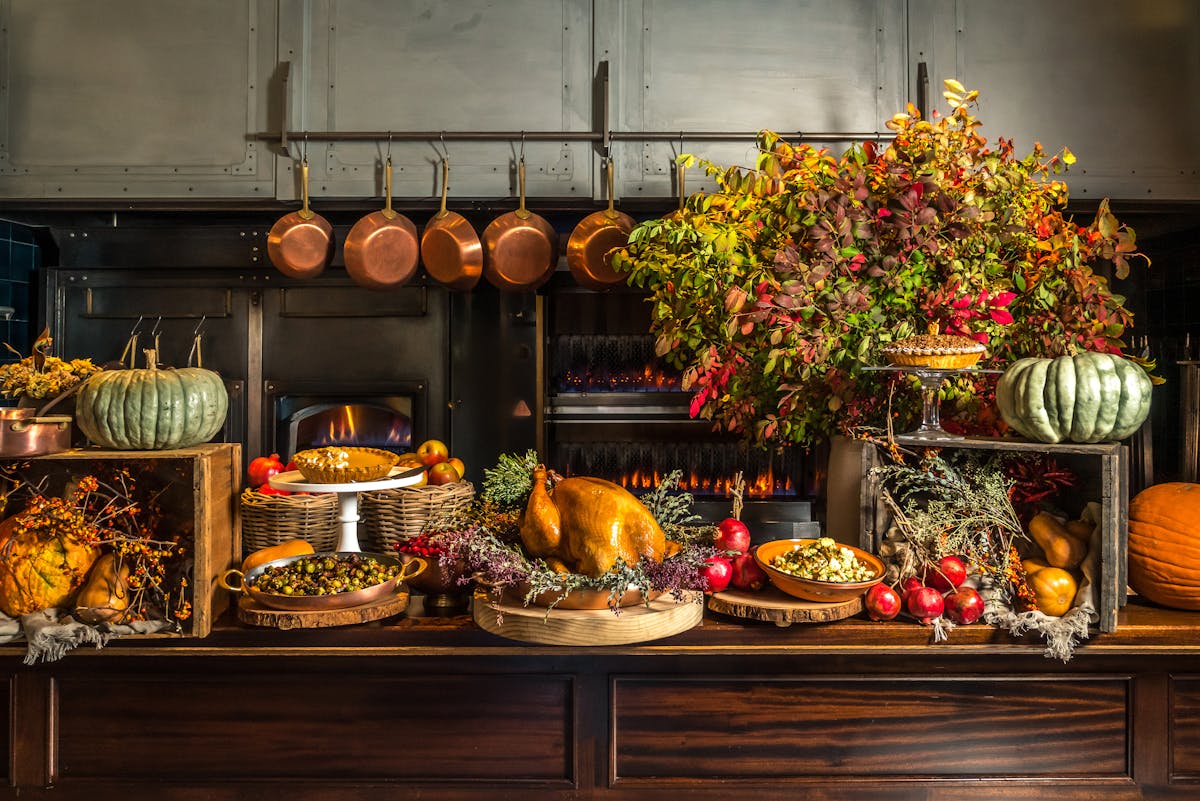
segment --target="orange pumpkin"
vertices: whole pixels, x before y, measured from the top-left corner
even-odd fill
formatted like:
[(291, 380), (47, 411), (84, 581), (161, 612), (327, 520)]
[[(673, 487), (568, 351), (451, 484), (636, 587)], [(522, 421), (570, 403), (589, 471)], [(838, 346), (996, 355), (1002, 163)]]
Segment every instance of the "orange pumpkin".
[(1130, 586), (1141, 596), (1164, 606), (1200, 611), (1200, 540), (1197, 536), (1197, 527), (1200, 522), (1200, 484), (1172, 482), (1151, 486), (1139, 493), (1130, 501), (1128, 532), (1128, 578)]
[(13, 618), (46, 608), (65, 607), (84, 582), (92, 565), (99, 556), (99, 549), (84, 544), (65, 532), (48, 538), (34, 533), (18, 531), (21, 514), (0, 521), (0, 610)]

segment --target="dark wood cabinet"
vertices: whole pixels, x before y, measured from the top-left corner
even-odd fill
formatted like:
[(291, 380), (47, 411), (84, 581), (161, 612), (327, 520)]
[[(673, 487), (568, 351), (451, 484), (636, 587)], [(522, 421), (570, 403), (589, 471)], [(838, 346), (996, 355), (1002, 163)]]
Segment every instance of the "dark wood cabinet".
[(926, 630), (908, 623), (874, 624), (862, 619), (785, 629), (715, 618), (677, 637), (636, 646), (567, 649), (517, 643), (490, 636), (461, 619), (407, 618), (384, 625), (313, 631), (260, 631), (224, 624), (205, 639), (116, 640), (101, 651), (78, 650), (55, 664), (22, 666), (19, 645), (2, 647), (10, 723), (0, 735), (8, 749), (8, 780), (0, 798), (109, 799), (448, 799), (819, 799), (826, 801), (981, 799), (1195, 799), (1200, 793), (1200, 616), (1130, 604), (1115, 634), (1095, 634), (1067, 664), (1045, 658), (1037, 639), (1016, 641), (985, 626), (958, 628), (947, 643), (931, 645)]

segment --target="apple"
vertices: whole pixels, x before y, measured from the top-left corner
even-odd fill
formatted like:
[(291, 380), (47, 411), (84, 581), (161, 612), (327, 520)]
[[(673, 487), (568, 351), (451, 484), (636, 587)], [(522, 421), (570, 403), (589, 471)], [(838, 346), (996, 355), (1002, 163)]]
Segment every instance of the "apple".
[(749, 530), (745, 523), (737, 519), (730, 517), (721, 521), (718, 525), (718, 532), (715, 537), (715, 547), (722, 551), (733, 551), (743, 555), (748, 551), (751, 539)]
[(935, 618), (940, 617), (944, 611), (944, 600), (942, 594), (930, 587), (922, 587), (909, 593), (906, 600), (906, 607), (909, 613), (915, 617), (923, 624), (929, 625)]
[(460, 479), (460, 475), (455, 467), (449, 461), (443, 461), (433, 465), (427, 470), (428, 482), (431, 485), (443, 485), (458, 482)]
[(406, 468), (419, 467), (425, 466), (420, 456), (412, 452), (407, 452), (400, 455), (397, 462), (398, 466)]
[(878, 621), (892, 620), (898, 615), (902, 607), (902, 602), (899, 594), (889, 585), (881, 583), (875, 585), (868, 589), (864, 596), (864, 603), (868, 616), (871, 620)]
[(447, 460), (449, 464), (453, 465), (458, 473), (460, 479), (464, 477), (465, 473), (465, 465), (462, 460), (456, 457), (452, 457)]
[(278, 455), (274, 453), (269, 456), (258, 456), (250, 462), (247, 469), (247, 478), (252, 485), (260, 486), (268, 482), (271, 477), (284, 472), (284, 466)]
[(416, 454), (424, 465), (431, 466), (446, 461), (449, 457), (448, 448), (444, 443), (438, 440), (426, 440), (417, 447)]
[(733, 559), (731, 563), (732, 571), (731, 582), (732, 586), (738, 589), (756, 591), (762, 589), (768, 582), (767, 575), (755, 561), (752, 553), (743, 553)]
[(719, 592), (727, 589), (732, 578), (732, 565), (729, 559), (722, 555), (715, 555), (706, 559), (706, 564), (700, 571), (706, 587), (706, 593)]
[(924, 573), (925, 584), (943, 593), (949, 592), (959, 586), (967, 578), (967, 570), (961, 558), (957, 556), (949, 555), (941, 558), (936, 567), (927, 566)]
[(971, 624), (980, 619), (984, 610), (984, 601), (978, 592), (973, 588), (965, 586), (961, 586), (947, 594), (944, 599), (945, 613), (953, 622), (960, 624)]
[(264, 483), (258, 487), (257, 492), (261, 494), (268, 495), (290, 496), (292, 493), (289, 491), (273, 488), (269, 483)]

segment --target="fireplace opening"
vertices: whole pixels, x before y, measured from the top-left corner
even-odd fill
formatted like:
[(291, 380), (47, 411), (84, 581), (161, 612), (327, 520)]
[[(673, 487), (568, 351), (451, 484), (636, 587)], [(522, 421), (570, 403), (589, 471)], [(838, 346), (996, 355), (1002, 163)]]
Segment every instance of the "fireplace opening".
[(335, 445), (372, 447), (399, 453), (412, 451), (421, 436), (423, 394), (417, 388), (411, 393), (392, 390), (385, 392), (307, 392), (277, 394), (273, 399), (274, 421), (271, 450), (289, 457), (304, 449)]

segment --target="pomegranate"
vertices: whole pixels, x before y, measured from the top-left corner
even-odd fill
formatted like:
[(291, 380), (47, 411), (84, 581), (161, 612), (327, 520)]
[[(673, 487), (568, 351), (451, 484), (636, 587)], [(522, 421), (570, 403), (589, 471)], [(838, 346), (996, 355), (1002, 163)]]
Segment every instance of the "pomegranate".
[(924, 575), (925, 584), (943, 593), (948, 592), (958, 587), (967, 578), (967, 570), (961, 558), (957, 556), (949, 555), (941, 558), (936, 567), (927, 566)]
[(908, 597), (912, 592), (925, 586), (920, 579), (915, 576), (909, 576), (902, 581), (900, 588), (900, 594), (902, 602), (907, 602)]
[(284, 471), (284, 466), (278, 455), (274, 453), (269, 456), (263, 456), (257, 457), (251, 461), (247, 469), (247, 477), (252, 485), (259, 486), (266, 484), (271, 477)]
[(763, 588), (767, 583), (768, 579), (765, 573), (755, 561), (752, 553), (743, 553), (732, 560), (732, 572), (731, 585), (738, 589), (756, 591)]
[(909, 613), (915, 617), (923, 624), (927, 625), (944, 613), (944, 602), (942, 594), (930, 587), (921, 587), (910, 592), (906, 599), (906, 607)]
[(732, 551), (743, 555), (749, 550), (751, 539), (749, 530), (745, 523), (738, 519), (730, 517), (721, 521), (718, 525), (718, 532), (715, 538), (715, 547), (722, 551)]
[(273, 495), (288, 496), (292, 494), (290, 491), (282, 490), (271, 487), (269, 483), (264, 483), (256, 489), (258, 493), (266, 495)]
[(706, 591), (710, 593), (723, 591), (728, 588), (733, 574), (732, 564), (728, 558), (722, 555), (714, 555), (706, 560), (705, 567), (701, 569), (701, 575), (705, 581)]
[(970, 624), (979, 620), (984, 610), (984, 601), (978, 592), (972, 587), (961, 586), (944, 597), (945, 615), (958, 624)]
[(868, 589), (864, 596), (864, 603), (869, 619), (876, 621), (882, 621), (894, 619), (900, 612), (902, 605), (899, 594), (891, 586), (881, 583), (875, 585)]

